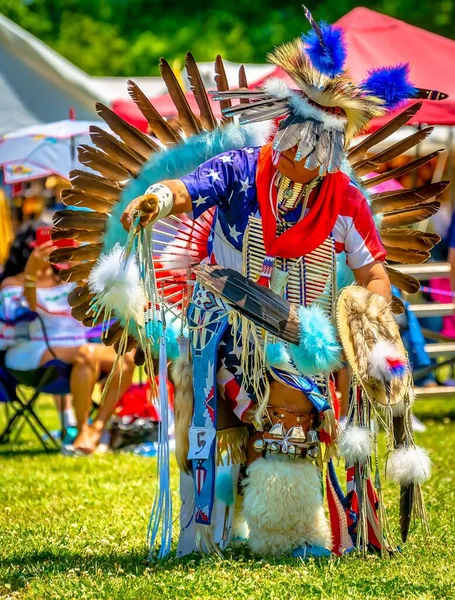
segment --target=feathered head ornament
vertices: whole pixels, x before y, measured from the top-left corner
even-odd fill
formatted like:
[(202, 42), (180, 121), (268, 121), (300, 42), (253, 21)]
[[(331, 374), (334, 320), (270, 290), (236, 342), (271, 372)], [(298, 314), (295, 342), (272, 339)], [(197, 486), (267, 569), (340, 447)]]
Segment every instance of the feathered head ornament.
[(282, 118), (274, 140), (274, 149), (279, 152), (297, 147), (295, 161), (305, 159), (305, 167), (311, 170), (319, 169), (321, 175), (339, 170), (344, 156), (346, 146), (350, 139), (361, 132), (373, 118), (380, 117), (402, 105), (410, 98), (444, 99), (448, 95), (430, 90), (422, 90), (413, 86), (409, 80), (409, 68), (407, 64), (371, 70), (365, 80), (358, 85), (353, 84), (345, 68), (347, 52), (343, 29), (323, 22), (317, 23), (308, 9), (304, 7), (305, 14), (312, 28), (308, 33), (278, 47), (268, 55), (268, 60), (282, 69), (290, 76), (298, 88), (291, 89), (280, 79), (273, 78), (266, 81), (262, 89), (252, 90), (241, 88), (237, 90), (213, 93), (213, 99), (221, 101), (231, 99), (249, 100), (250, 102), (222, 109), (225, 116), (238, 116), (241, 124), (245, 124), (278, 118)]

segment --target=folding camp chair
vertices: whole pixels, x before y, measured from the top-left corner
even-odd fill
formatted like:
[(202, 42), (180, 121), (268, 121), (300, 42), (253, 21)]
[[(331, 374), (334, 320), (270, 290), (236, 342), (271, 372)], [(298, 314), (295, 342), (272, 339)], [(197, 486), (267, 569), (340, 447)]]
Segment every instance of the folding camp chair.
[[(72, 366), (58, 360), (51, 360), (40, 368), (29, 371), (18, 371), (0, 367), (0, 394), (4, 395), (4, 400), (10, 403), (13, 409), (13, 413), (0, 436), (0, 444), (10, 441), (14, 429), (17, 437), (26, 421), (45, 449), (59, 448), (59, 444), (50, 433), (35, 411), (35, 404), (40, 394), (65, 395), (70, 393), (69, 380)], [(19, 384), (34, 389), (32, 394), (29, 398), (26, 393), (18, 388)]]
[[(35, 404), (40, 394), (65, 395), (70, 393), (69, 380), (72, 366), (56, 359), (50, 361), (41, 367), (33, 370), (23, 371), (9, 369), (4, 366), (0, 366), (0, 402), (5, 403), (5, 407), (9, 407), (13, 410), (6, 412), (7, 422), (5, 429), (0, 434), (0, 444), (10, 441), (13, 430), (17, 438), (26, 422), (45, 449), (58, 448), (59, 444), (52, 436), (36, 413)], [(26, 325), (39, 317), (36, 313), (31, 311), (25, 306), (18, 306), (13, 319), (0, 315), (0, 321), (10, 325)], [(19, 386), (24, 386), (34, 389), (31, 397)], [(65, 434), (62, 430), (62, 439)]]

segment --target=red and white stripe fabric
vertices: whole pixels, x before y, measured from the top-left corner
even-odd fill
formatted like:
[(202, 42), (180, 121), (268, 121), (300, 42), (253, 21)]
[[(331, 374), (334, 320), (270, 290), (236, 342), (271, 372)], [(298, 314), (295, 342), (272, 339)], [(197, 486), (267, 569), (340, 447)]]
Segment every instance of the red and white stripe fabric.
[(359, 269), (377, 260), (384, 261), (386, 257), (386, 252), (378, 234), (370, 208), (367, 201), (359, 189), (351, 183), (348, 187), (348, 195), (334, 226), (333, 233), (337, 253), (345, 252), (348, 266), (352, 269)]

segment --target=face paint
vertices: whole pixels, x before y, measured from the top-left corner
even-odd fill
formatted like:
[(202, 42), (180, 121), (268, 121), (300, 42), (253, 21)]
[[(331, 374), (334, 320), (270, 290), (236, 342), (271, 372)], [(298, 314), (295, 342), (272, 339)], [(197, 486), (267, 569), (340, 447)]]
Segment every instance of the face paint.
[(275, 167), (276, 166), (280, 158), (280, 152), (278, 151), (273, 151), (272, 156), (272, 163)]

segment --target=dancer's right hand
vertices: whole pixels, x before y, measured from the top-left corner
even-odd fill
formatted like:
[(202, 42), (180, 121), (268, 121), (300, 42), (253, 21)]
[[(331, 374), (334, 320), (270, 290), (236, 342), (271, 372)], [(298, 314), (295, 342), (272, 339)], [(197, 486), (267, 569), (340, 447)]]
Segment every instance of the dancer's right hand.
[(135, 217), (135, 213), (139, 212), (140, 216), (139, 227), (142, 228), (152, 222), (158, 216), (159, 210), (159, 205), (157, 196), (154, 194), (144, 194), (146, 195), (140, 196), (131, 202), (124, 211), (120, 220), (124, 228), (129, 231), (133, 223)]

